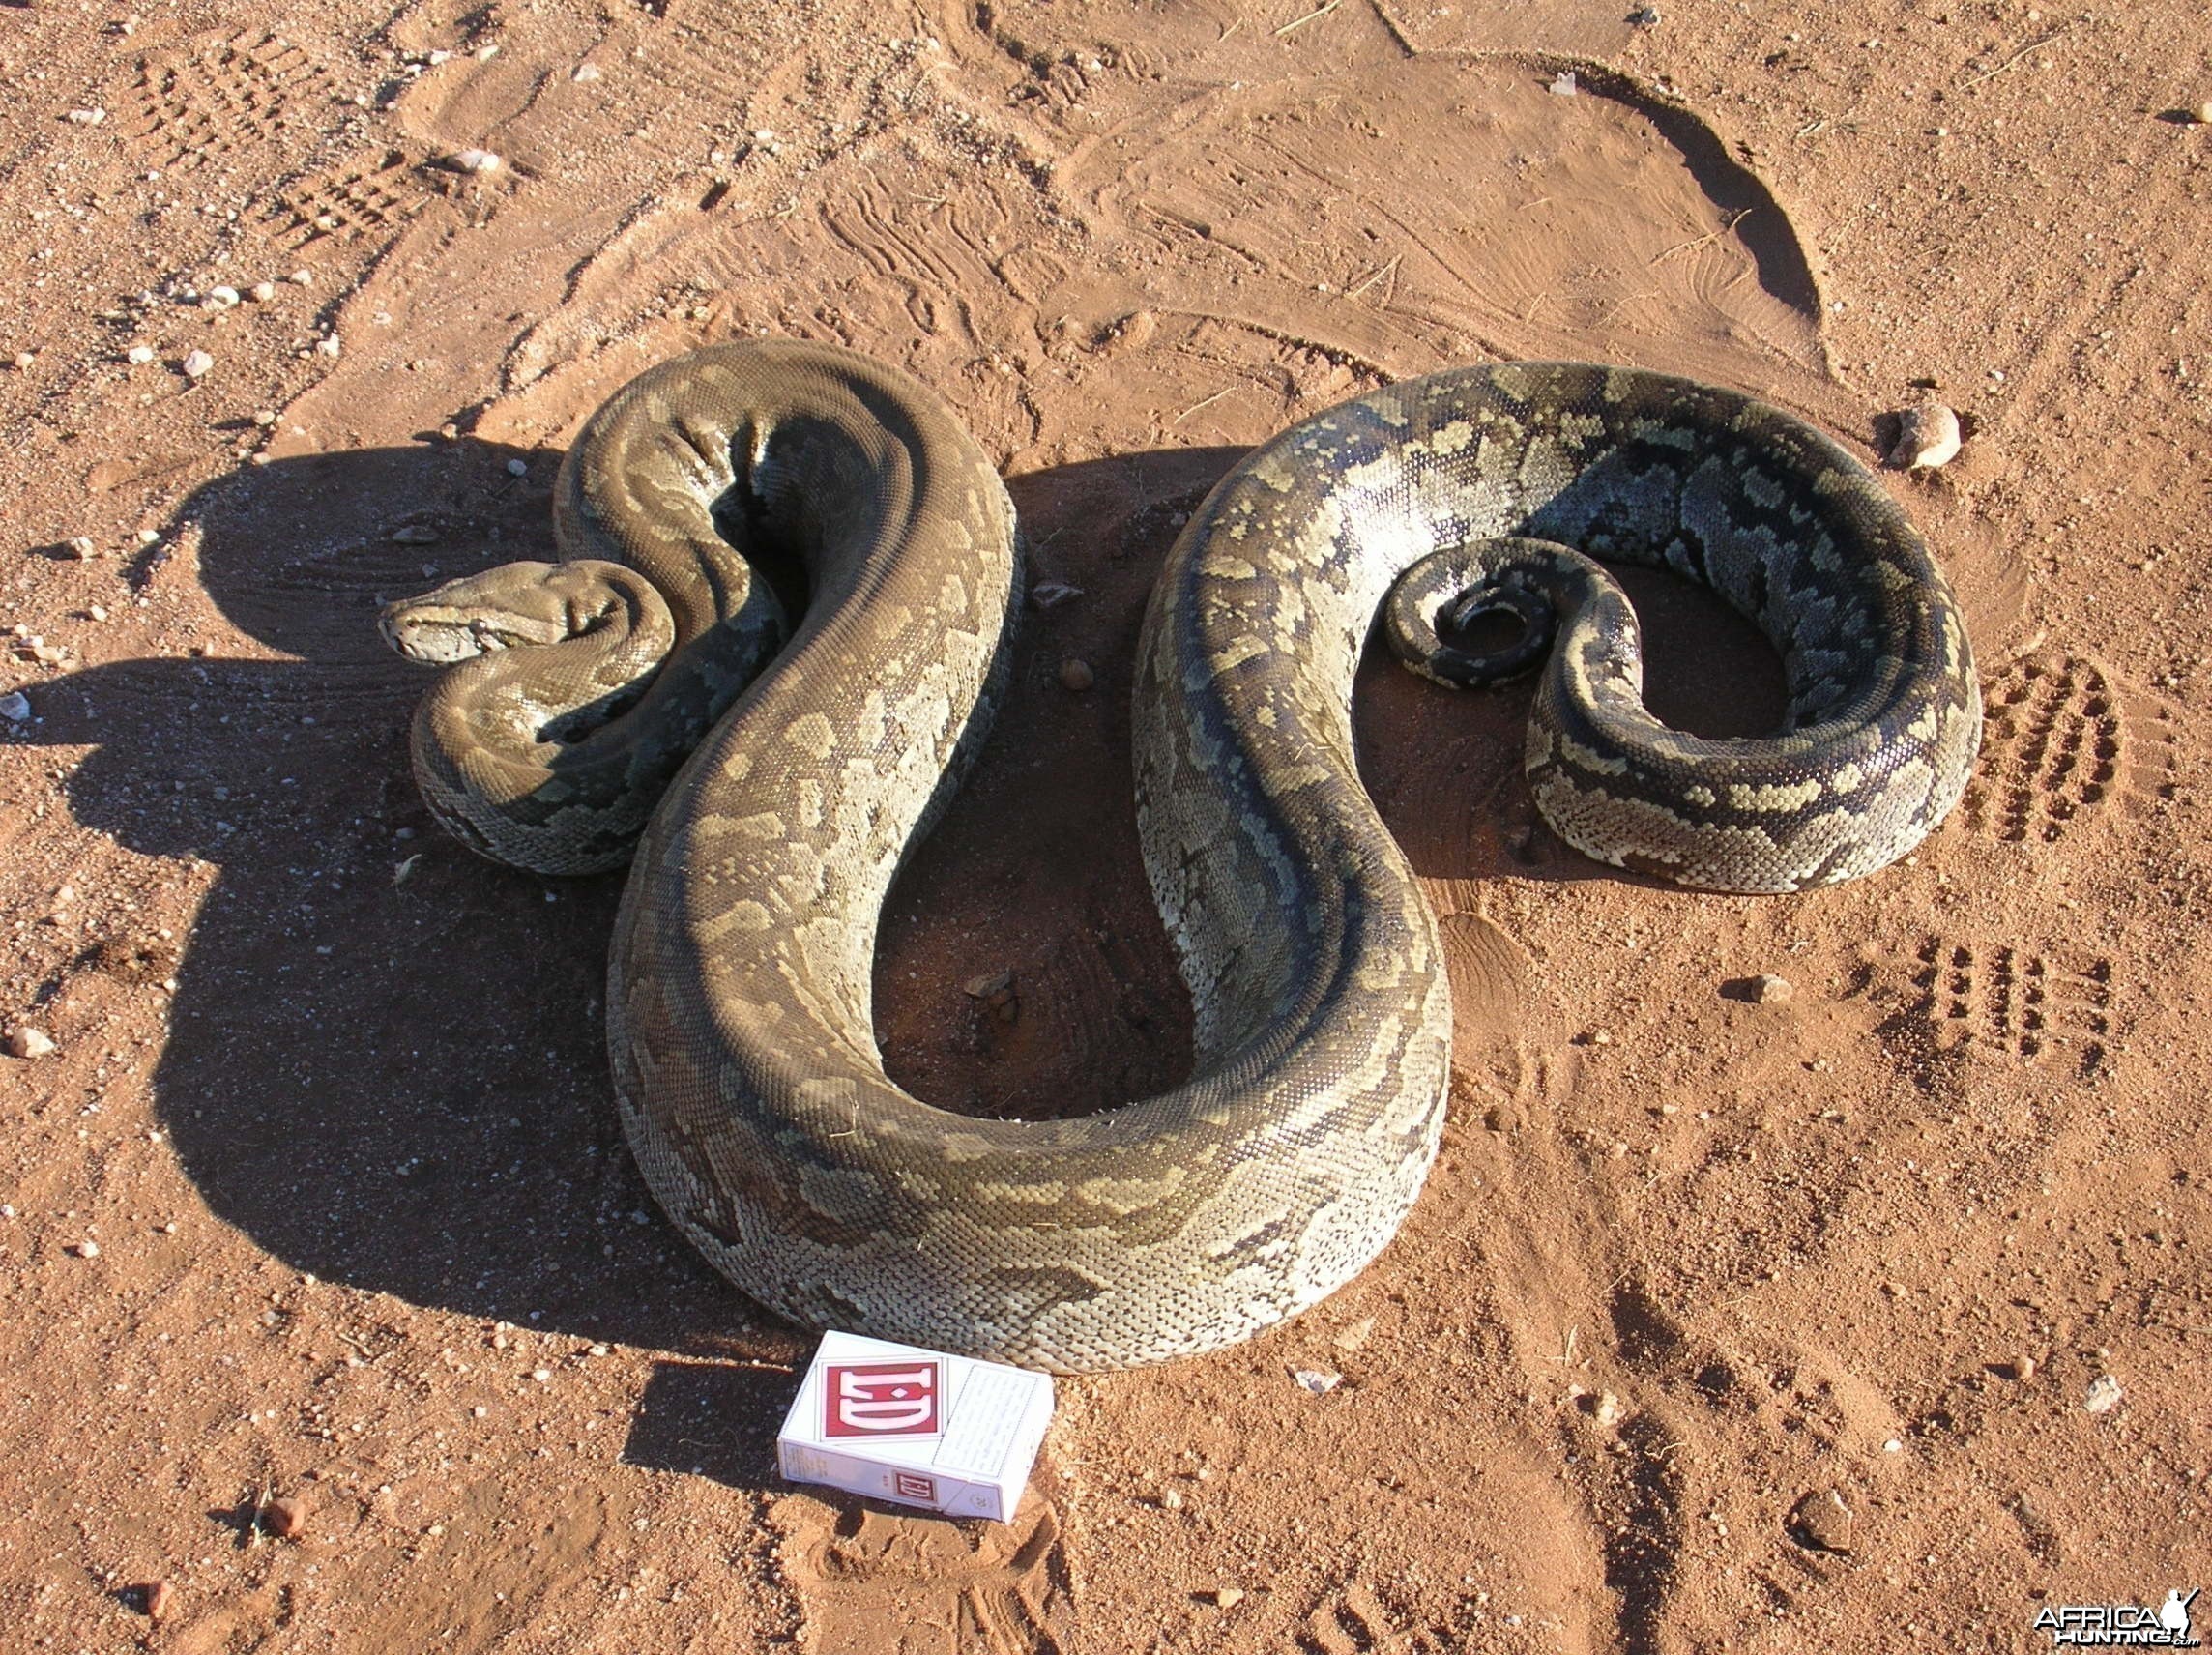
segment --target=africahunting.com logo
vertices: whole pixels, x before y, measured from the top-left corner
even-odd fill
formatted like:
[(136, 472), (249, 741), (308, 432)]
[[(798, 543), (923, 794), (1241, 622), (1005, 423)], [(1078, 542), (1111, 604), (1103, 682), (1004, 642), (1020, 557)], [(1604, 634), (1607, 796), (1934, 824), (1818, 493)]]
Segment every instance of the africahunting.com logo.
[(2032, 1623), (2034, 1629), (2051, 1633), (2054, 1647), (2110, 1648), (2135, 1647), (2199, 1648), (2202, 1640), (2193, 1635), (2191, 1610), (2200, 1588), (2184, 1591), (2170, 1588), (2163, 1605), (2118, 1604), (2046, 1606)]

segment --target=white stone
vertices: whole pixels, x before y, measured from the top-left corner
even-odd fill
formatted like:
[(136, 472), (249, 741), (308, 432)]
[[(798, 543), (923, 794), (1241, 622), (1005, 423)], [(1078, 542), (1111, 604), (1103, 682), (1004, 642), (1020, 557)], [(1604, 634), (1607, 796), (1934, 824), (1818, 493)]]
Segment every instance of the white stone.
[(7, 1054), (17, 1059), (30, 1060), (50, 1055), (57, 1050), (56, 1044), (46, 1032), (35, 1027), (26, 1025), (14, 1029), (6, 1038), (5, 1047)]
[(1944, 465), (1957, 456), (1963, 445), (1959, 420), (1954, 410), (1940, 403), (1929, 403), (1903, 411), (1899, 416), (1899, 435), (1887, 457), (1891, 466), (1906, 470), (1933, 470)]

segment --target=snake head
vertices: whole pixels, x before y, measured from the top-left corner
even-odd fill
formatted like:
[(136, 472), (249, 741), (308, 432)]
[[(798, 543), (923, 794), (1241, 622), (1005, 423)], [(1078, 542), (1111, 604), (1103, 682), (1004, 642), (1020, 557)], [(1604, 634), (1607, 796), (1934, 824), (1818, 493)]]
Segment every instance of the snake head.
[[(391, 648), (407, 658), (429, 664), (449, 664), (500, 650), (555, 644), (599, 628), (625, 596), (606, 577), (607, 566), (582, 560), (568, 563), (516, 562), (451, 581), (422, 595), (392, 602), (381, 611), (377, 625)], [(628, 571), (620, 569), (624, 588), (636, 583)]]

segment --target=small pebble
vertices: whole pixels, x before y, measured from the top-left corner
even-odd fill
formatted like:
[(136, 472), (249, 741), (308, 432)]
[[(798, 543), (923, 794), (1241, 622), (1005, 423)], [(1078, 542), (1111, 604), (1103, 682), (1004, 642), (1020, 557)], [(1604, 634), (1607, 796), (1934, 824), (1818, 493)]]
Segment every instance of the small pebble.
[(0, 696), (0, 718), (13, 723), (23, 723), (30, 719), (32, 711), (29, 701), (22, 693), (12, 691)]
[(542, 1383), (549, 1382), (552, 1377), (551, 1369), (541, 1367), (532, 1371), (531, 1378), (537, 1381)]
[(513, 458), (506, 462), (506, 469), (511, 475), (518, 478), (527, 476), (529, 471), (528, 461), (518, 458)]
[(1578, 92), (1578, 83), (1576, 73), (1572, 70), (1559, 72), (1550, 84), (1549, 89), (1552, 94), (1562, 97), (1575, 97)]
[(1852, 1549), (1852, 1514), (1838, 1490), (1807, 1492), (1791, 1509), (1787, 1525), (1791, 1538), (1806, 1548), (1847, 1555)]
[(306, 1502), (298, 1496), (282, 1496), (270, 1501), (264, 1510), (262, 1520), (265, 1528), (279, 1539), (296, 1540), (304, 1533), (306, 1526), (308, 1512)]
[(489, 1409), (485, 1405), (474, 1405), (470, 1410), (472, 1417), (480, 1419), (488, 1415)]
[(131, 364), (143, 364), (154, 360), (156, 353), (152, 347), (142, 344), (131, 347), (125, 354), (125, 360)]
[(90, 561), (98, 557), (98, 548), (96, 543), (91, 537), (79, 536), (72, 537), (66, 544), (71, 556), (77, 561)]
[(143, 528), (135, 532), (134, 537), (137, 544), (141, 546), (151, 546), (160, 542), (160, 536), (159, 531), (149, 528)]
[(1626, 1417), (1629, 1410), (1624, 1403), (1615, 1393), (1601, 1392), (1596, 1398), (1592, 1410), (1593, 1418), (1600, 1427), (1611, 1429)]
[(202, 301), (203, 305), (224, 309), (234, 307), (241, 303), (241, 296), (236, 289), (226, 285), (218, 285), (209, 290)]
[(97, 623), (104, 623), (109, 617), (109, 611), (103, 606), (97, 603), (89, 606), (87, 613), (90, 619)]
[(446, 160), (446, 164), (450, 169), (464, 173), (481, 175), (496, 171), (502, 165), (502, 158), (492, 152), (472, 148), (451, 154)]
[(1184, 1502), (1181, 1494), (1171, 1487), (1158, 1495), (1158, 1504), (1162, 1510), (1180, 1510)]
[(95, 106), (91, 107), (73, 108), (68, 111), (67, 118), (71, 123), (85, 126), (99, 125), (106, 119), (106, 112), (103, 107)]
[(1294, 1369), (1291, 1374), (1295, 1382), (1315, 1395), (1325, 1395), (1342, 1383), (1343, 1375), (1332, 1371), (1306, 1369)]
[(167, 1581), (157, 1581), (140, 1587), (145, 1612), (149, 1619), (158, 1621), (165, 1617), (174, 1605), (176, 1593)]
[(1080, 692), (1090, 690), (1095, 682), (1094, 673), (1088, 663), (1078, 658), (1070, 657), (1062, 661), (1059, 670), (1059, 679), (1063, 687), (1071, 691)]
[(15, 353), (12, 360), (14, 367), (18, 370), (27, 370), (36, 363), (36, 353), (27, 350)]
[(2099, 1377), (2089, 1386), (2084, 1403), (2085, 1409), (2092, 1414), (2103, 1414), (2118, 1407), (2123, 1399), (2123, 1388), (2116, 1377), (2107, 1374)]
[(271, 281), (263, 280), (252, 285), (247, 291), (247, 295), (253, 302), (265, 304), (274, 300), (277, 291), (276, 285)]
[(1222, 1609), (1233, 1608), (1243, 1600), (1247, 1594), (1242, 1589), (1233, 1585), (1225, 1585), (1213, 1589), (1209, 1595), (1214, 1605)]
[(1943, 466), (1958, 455), (1962, 446), (1961, 429), (1956, 412), (1941, 403), (1928, 403), (1899, 413), (1899, 434), (1887, 456), (1889, 465), (1903, 470), (1932, 470)]
[(2014, 1380), (2023, 1382), (2032, 1379), (2038, 1368), (2038, 1364), (2032, 1356), (2023, 1354), (2012, 1359), (2007, 1365), (2007, 1372)]
[(313, 278), (312, 273), (306, 269), (299, 269), (291, 273), (286, 279), (293, 284), (301, 286), (306, 286), (311, 285)]
[(1787, 1003), (1794, 998), (1794, 985), (1788, 979), (1775, 973), (1763, 973), (1755, 978), (1752, 986), (1755, 1000), (1760, 1003)]
[(70, 1246), (68, 1250), (79, 1257), (88, 1260), (97, 1259), (101, 1253), (101, 1249), (97, 1241), (88, 1239)]
[(268, 409), (259, 409), (254, 412), (251, 418), (255, 427), (266, 428), (272, 426), (276, 422), (278, 416), (276, 410)]
[(588, 1348), (587, 1353), (594, 1357), (606, 1357), (610, 1352), (610, 1349), (605, 1343), (595, 1343)]
[(440, 539), (440, 533), (436, 528), (425, 524), (412, 524), (403, 526), (392, 532), (389, 537), (392, 543), (413, 545), (425, 545), (435, 543)]
[(2197, 104), (2190, 113), (2194, 122), (2200, 125), (2212, 125), (2212, 101), (2206, 101)]
[(341, 355), (342, 347), (339, 337), (334, 334), (319, 339), (314, 349), (319, 353), (330, 358), (335, 358)]
[(9, 1056), (18, 1059), (29, 1060), (50, 1055), (58, 1049), (56, 1044), (46, 1032), (33, 1026), (16, 1027), (6, 1037), (5, 1048)]
[(579, 65), (572, 73), (572, 82), (583, 83), (597, 81), (601, 78), (601, 72), (597, 66), (590, 63), (585, 63)]
[(1361, 1349), (1372, 1336), (1377, 1322), (1373, 1317), (1359, 1319), (1341, 1329), (1333, 1337), (1331, 1343), (1338, 1350), (1350, 1352)]
[(205, 351), (193, 350), (183, 359), (180, 369), (188, 379), (198, 380), (210, 372), (216, 364), (213, 357)]
[(1032, 606), (1041, 611), (1047, 611), (1084, 595), (1084, 590), (1061, 581), (1046, 580), (1038, 583), (1032, 588), (1029, 595)]

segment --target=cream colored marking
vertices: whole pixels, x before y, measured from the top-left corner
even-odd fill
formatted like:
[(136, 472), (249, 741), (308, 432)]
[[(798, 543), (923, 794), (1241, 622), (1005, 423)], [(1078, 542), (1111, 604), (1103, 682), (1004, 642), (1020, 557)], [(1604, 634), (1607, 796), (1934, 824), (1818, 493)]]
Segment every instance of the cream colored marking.
[(1454, 419), (1432, 433), (1426, 441), (1410, 443), (1406, 446), (1409, 450), (1428, 452), (1438, 457), (1446, 457), (1463, 451), (1475, 437), (1475, 428), (1470, 422), (1463, 419)]
[(1066, 1201), (1068, 1193), (1066, 1183), (1057, 1180), (1019, 1184), (997, 1180), (975, 1182), (972, 1187), (975, 1199), (984, 1202), (1000, 1202), (1045, 1205), (1059, 1205)]
[(828, 758), (836, 748), (836, 733), (826, 714), (817, 711), (804, 713), (790, 723), (783, 732), (783, 740), (818, 760)]
[(1209, 657), (1210, 671), (1216, 676), (1230, 672), (1246, 661), (1269, 653), (1269, 645), (1263, 639), (1247, 634), (1234, 640)]
[(822, 782), (813, 778), (801, 778), (796, 783), (795, 791), (798, 801), (798, 822), (802, 828), (810, 831), (819, 828), (824, 820), (825, 804), (825, 792)]
[(1627, 774), (1631, 763), (1625, 754), (1618, 753), (1605, 753), (1585, 745), (1562, 734), (1557, 734), (1554, 738), (1559, 757), (1577, 769), (1591, 773), (1613, 775)]
[(1737, 810), (1772, 814), (1797, 811), (1817, 800), (1824, 790), (1820, 778), (1813, 777), (1794, 784), (1747, 785), (1731, 783), (1726, 790), (1730, 806)]
[(1072, 1194), (1083, 1203), (1123, 1216), (1156, 1206), (1181, 1187), (1186, 1176), (1182, 1168), (1171, 1165), (1163, 1168), (1158, 1177), (1095, 1177), (1075, 1183)]

